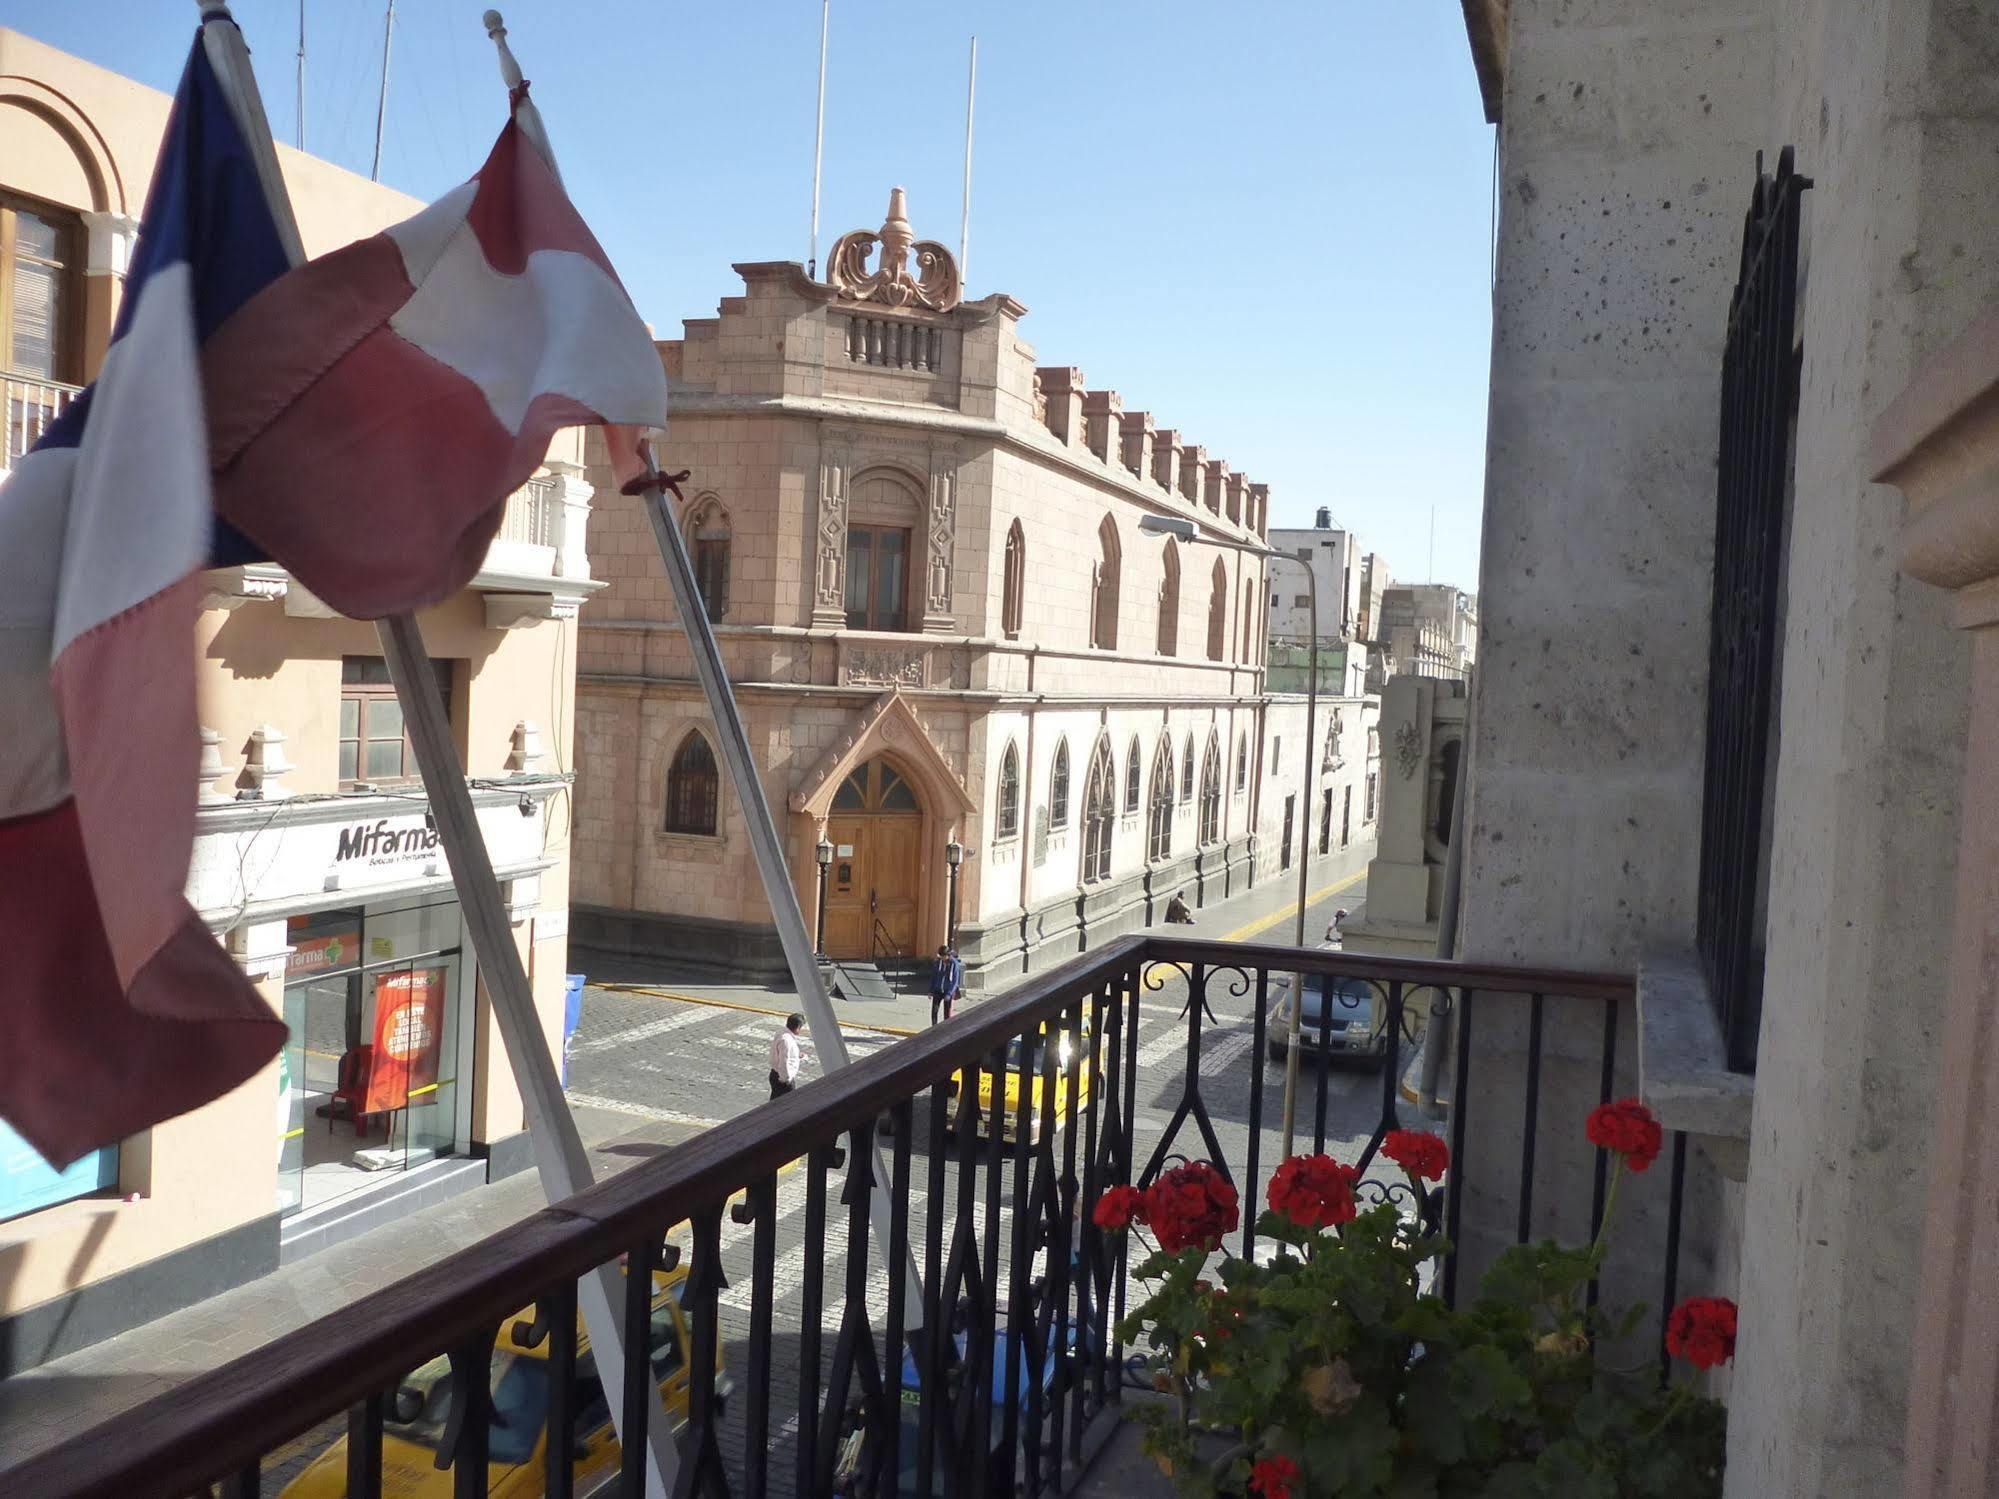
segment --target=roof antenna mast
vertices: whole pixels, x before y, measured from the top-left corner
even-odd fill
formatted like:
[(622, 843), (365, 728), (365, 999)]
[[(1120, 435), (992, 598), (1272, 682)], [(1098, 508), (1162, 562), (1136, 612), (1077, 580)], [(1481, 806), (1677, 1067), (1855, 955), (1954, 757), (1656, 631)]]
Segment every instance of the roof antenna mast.
[(296, 97), (295, 142), (297, 148), (302, 152), (305, 146), (305, 96), (306, 32), (306, 0), (299, 0), (298, 15), (298, 45), (296, 63)]
[(818, 78), (817, 111), (812, 189), (808, 275), (814, 280), (817, 276), (817, 245), (819, 229), (821, 176), (823, 144), (827, 49), (830, 14), (830, 0), (822, 0), (822, 20)]
[(966, 269), (968, 261), (969, 226), (969, 210), (971, 186), (973, 142), (973, 116), (975, 96), (977, 51), (977, 40), (975, 34), (970, 41), (968, 69), (967, 103), (961, 220), (961, 239), (958, 269), (960, 286), (966, 285)]

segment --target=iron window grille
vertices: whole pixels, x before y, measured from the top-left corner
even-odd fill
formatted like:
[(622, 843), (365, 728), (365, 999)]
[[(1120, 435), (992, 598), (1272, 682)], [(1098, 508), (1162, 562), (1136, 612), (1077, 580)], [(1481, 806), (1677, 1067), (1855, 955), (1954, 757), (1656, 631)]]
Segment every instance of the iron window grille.
[(1762, 1000), (1764, 893), (1767, 887), (1769, 843), (1765, 820), (1772, 737), (1793, 433), (1800, 369), (1795, 327), (1802, 193), (1812, 182), (1795, 172), (1793, 148), (1782, 149), (1774, 178), (1764, 172), (1761, 152), (1744, 231), (1739, 277), (1731, 299), (1723, 360), (1697, 931), (1697, 948), (1733, 1070), (1754, 1071)]

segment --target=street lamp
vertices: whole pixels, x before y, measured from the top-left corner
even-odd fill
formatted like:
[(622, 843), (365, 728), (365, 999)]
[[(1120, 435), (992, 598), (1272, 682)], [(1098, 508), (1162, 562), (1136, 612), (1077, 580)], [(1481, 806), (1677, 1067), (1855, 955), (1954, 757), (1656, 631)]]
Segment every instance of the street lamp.
[[(1139, 519), (1140, 532), (1294, 563), (1303, 569), (1307, 582), (1309, 645), (1306, 730), (1303, 756), (1303, 800), (1296, 826), (1300, 835), (1295, 945), (1302, 949), (1305, 943), (1306, 904), (1309, 885), (1310, 834), (1318, 757), (1314, 751), (1314, 740), (1318, 683), (1318, 613), (1315, 571), (1310, 564), (1288, 552), (1202, 534), (1191, 518), (1165, 514), (1147, 514)], [(1283, 1112), (1282, 1159), (1293, 1153), (1300, 1052), (1298, 1043), (1303, 994), (1303, 974), (1293, 974), (1293, 999), (1290, 1009)]]
[(823, 960), (826, 956), (824, 949), (824, 930), (828, 879), (830, 867), (834, 854), (834, 846), (823, 834), (816, 846), (815, 855), (818, 873), (817, 914), (815, 933), (816, 956)]
[(958, 921), (958, 882), (965, 851), (962, 845), (954, 838), (947, 842), (944, 852), (949, 875), (947, 925), (947, 944), (955, 951), (955, 938)]

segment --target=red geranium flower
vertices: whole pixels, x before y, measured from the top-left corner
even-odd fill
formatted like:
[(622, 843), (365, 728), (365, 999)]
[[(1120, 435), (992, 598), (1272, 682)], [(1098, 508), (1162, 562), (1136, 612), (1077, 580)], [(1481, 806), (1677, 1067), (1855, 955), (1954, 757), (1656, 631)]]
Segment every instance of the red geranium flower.
[(1309, 1156), (1294, 1156), (1281, 1163), (1274, 1174), (1266, 1195), (1271, 1208), (1300, 1226), (1313, 1228), (1336, 1225), (1352, 1221), (1358, 1212), (1353, 1190), (1360, 1173), (1353, 1167), (1321, 1154)]
[(1240, 1222), (1236, 1188), (1208, 1162), (1193, 1161), (1163, 1173), (1144, 1194), (1142, 1217), (1157, 1237), (1161, 1249), (1171, 1253), (1193, 1246), (1212, 1251)]
[(1441, 1181), (1450, 1159), (1449, 1147), (1440, 1136), (1429, 1132), (1399, 1129), (1387, 1133), (1381, 1147), (1381, 1154), (1404, 1167), (1412, 1176), (1432, 1181)]
[(1275, 1455), (1256, 1462), (1252, 1467), (1248, 1483), (1249, 1488), (1267, 1499), (1289, 1499), (1292, 1483), (1301, 1475), (1297, 1465), (1287, 1456)]
[(1665, 1339), (1668, 1352), (1702, 1369), (1708, 1369), (1733, 1358), (1738, 1318), (1736, 1303), (1726, 1298), (1693, 1297), (1684, 1301), (1674, 1309), (1668, 1320)]
[(1093, 1221), (1098, 1228), (1110, 1232), (1123, 1231), (1132, 1221), (1145, 1222), (1144, 1195), (1135, 1188), (1127, 1185), (1119, 1185), (1110, 1188), (1100, 1196), (1093, 1213)]
[(1649, 1108), (1634, 1097), (1599, 1106), (1590, 1112), (1586, 1125), (1586, 1136), (1591, 1143), (1621, 1155), (1626, 1165), (1634, 1172), (1645, 1171), (1660, 1152), (1663, 1136), (1661, 1127)]

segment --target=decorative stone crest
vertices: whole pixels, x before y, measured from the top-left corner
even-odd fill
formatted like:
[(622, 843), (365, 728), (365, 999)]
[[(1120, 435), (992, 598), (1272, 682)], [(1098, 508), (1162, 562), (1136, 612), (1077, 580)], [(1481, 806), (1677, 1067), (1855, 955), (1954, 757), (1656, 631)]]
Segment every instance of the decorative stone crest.
[(845, 685), (917, 689), (923, 686), (924, 653), (885, 648), (856, 650), (847, 658), (843, 675)]
[(1404, 721), (1396, 730), (1395, 743), (1398, 767), (1402, 778), (1407, 780), (1413, 777), (1422, 760), (1422, 749), (1421, 736), (1414, 721)]
[[(854, 231), (842, 236), (834, 245), (828, 263), (828, 281), (838, 295), (851, 301), (880, 303), (895, 308), (917, 308), (944, 313), (958, 305), (962, 295), (956, 260), (944, 246), (934, 241), (915, 241), (906, 214), (905, 190), (896, 186), (891, 192), (887, 216), (878, 232)], [(909, 256), (914, 252), (915, 274), (910, 273)], [(875, 260), (875, 269), (867, 268), (871, 255)]]
[(848, 521), (848, 484), (852, 462), (851, 455), (843, 446), (829, 447), (822, 457), (818, 510), (814, 586), (814, 624), (837, 626), (845, 624), (844, 578)]
[(930, 482), (930, 497), (927, 536), (928, 565), (925, 627), (949, 629), (953, 622), (953, 591), (952, 582), (957, 476), (954, 462), (934, 454)]

